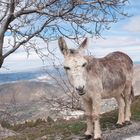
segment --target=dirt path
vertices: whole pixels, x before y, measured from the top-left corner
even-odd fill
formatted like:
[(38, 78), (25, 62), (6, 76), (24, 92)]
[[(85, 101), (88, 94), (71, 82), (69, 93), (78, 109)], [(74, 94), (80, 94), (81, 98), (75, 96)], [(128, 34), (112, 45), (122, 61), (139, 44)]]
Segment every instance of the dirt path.
[(125, 138), (132, 137), (130, 136), (140, 135), (140, 122), (132, 122), (132, 125), (131, 125), (117, 129), (113, 130), (108, 130), (104, 132), (103, 133), (103, 140), (123, 140)]
[[(139, 135), (140, 135), (140, 122), (132, 122), (132, 125), (130, 125), (120, 128), (110, 130), (112, 129), (110, 129), (103, 131), (102, 140), (125, 140), (125, 138), (128, 138), (132, 136)], [(72, 140), (85, 140), (84, 136), (73, 136), (69, 139)], [(89, 139), (92, 140), (94, 139)]]

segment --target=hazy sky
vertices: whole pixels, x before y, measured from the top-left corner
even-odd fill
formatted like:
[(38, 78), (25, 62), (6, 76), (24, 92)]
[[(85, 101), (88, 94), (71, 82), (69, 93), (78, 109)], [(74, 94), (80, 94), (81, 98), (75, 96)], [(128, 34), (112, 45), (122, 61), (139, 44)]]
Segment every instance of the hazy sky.
[[(128, 11), (130, 15), (133, 15), (129, 18), (126, 18), (121, 20), (117, 23), (111, 25), (111, 29), (102, 33), (103, 38), (97, 39), (94, 38), (89, 40), (89, 50), (94, 56), (99, 57), (105, 56), (107, 53), (115, 51), (122, 51), (126, 53), (132, 58), (134, 62), (136, 62), (140, 61), (140, 1), (138, 0), (130, 0), (130, 6), (128, 7)], [(6, 59), (4, 64), (3, 67), (6, 67), (1, 69), (1, 72), (8, 72), (23, 71), (35, 68), (38, 68), (42, 66), (47, 64), (48, 65), (52, 63), (48, 63), (47, 58), (44, 64), (39, 57), (33, 52), (32, 51), (29, 57), (27, 57), (27, 55), (23, 49), (19, 50), (15, 53), (11, 55)], [(63, 57), (59, 51), (57, 41), (50, 43), (50, 45), (55, 49), (54, 53), (57, 53), (60, 62), (63, 62)], [(44, 47), (47, 45), (42, 41), (41, 40), (37, 40), (38, 44)], [(68, 41), (67, 39), (68, 44), (72, 44), (69, 39)], [(50, 56), (52, 60), (56, 59), (54, 58)], [(5, 45), (7, 43), (6, 39), (5, 41)]]

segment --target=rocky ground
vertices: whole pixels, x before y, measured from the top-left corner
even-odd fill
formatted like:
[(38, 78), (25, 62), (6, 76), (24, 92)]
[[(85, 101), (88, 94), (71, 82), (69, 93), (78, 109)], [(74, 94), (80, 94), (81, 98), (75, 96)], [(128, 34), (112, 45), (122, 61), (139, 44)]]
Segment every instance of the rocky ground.
[(123, 139), (131, 137), (131, 136), (140, 135), (140, 122), (137, 122), (133, 121), (132, 123), (133, 124), (122, 128), (112, 130), (108, 130), (104, 132), (103, 136), (103, 140), (123, 140)]
[(0, 140), (7, 137), (10, 137), (18, 135), (15, 131), (8, 129), (4, 128), (0, 126)]
[[(47, 121), (39, 119), (35, 121), (30, 121), (23, 124), (7, 125), (9, 124), (3, 123), (3, 126), (7, 127), (9, 129), (5, 129), (5, 133), (9, 133), (8, 131), (14, 135), (8, 137), (7, 138), (8, 134), (3, 135), (3, 139), (1, 134), (1, 140), (84, 140), (84, 134), (83, 136), (86, 127), (85, 120), (84, 118), (74, 119), (68, 120), (70, 121), (62, 120), (58, 120), (55, 122), (50, 118), (48, 118)], [(117, 128), (115, 124), (117, 120), (117, 110), (105, 113), (101, 116), (101, 125), (103, 133), (102, 137), (103, 139), (104, 140), (122, 140), (125, 138), (135, 135), (140, 135), (140, 96), (134, 99), (136, 100), (133, 102), (132, 109), (132, 125), (125, 126), (121, 128)]]

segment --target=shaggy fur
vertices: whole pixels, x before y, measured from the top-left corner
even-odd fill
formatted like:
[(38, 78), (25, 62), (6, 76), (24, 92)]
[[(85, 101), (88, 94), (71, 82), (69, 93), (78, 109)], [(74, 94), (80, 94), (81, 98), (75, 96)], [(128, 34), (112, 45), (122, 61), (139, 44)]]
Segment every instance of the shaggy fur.
[[(92, 56), (85, 56), (82, 52), (86, 49), (87, 43), (87, 39), (85, 39), (78, 49), (74, 50), (68, 49), (66, 43), (63, 38), (59, 38), (59, 45), (60, 49), (64, 56), (64, 66), (67, 72), (68, 77), (71, 82), (75, 88), (77, 92), (82, 97), (85, 109), (85, 111), (87, 119), (87, 130), (84, 135), (91, 136), (92, 136), (94, 131), (94, 139), (100, 139), (101, 137), (101, 132), (99, 119), (100, 117), (101, 104), (101, 100), (105, 98), (112, 98), (112, 97), (116, 99), (118, 103), (119, 111), (117, 124), (122, 125), (126, 122), (130, 122), (131, 112), (130, 110), (131, 102), (133, 95), (132, 79), (133, 75), (133, 63), (129, 56), (121, 52), (114, 52), (109, 54), (103, 58), (96, 58)], [(93, 121), (94, 123), (94, 130), (93, 127)]]

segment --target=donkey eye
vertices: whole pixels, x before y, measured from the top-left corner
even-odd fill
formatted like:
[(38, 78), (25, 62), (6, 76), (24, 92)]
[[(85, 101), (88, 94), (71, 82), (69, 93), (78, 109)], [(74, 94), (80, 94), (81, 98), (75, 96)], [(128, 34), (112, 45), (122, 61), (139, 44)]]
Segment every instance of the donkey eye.
[(70, 70), (70, 67), (64, 66), (65, 71), (66, 70)]
[(84, 67), (88, 64), (86, 63), (85, 63), (81, 66)]

